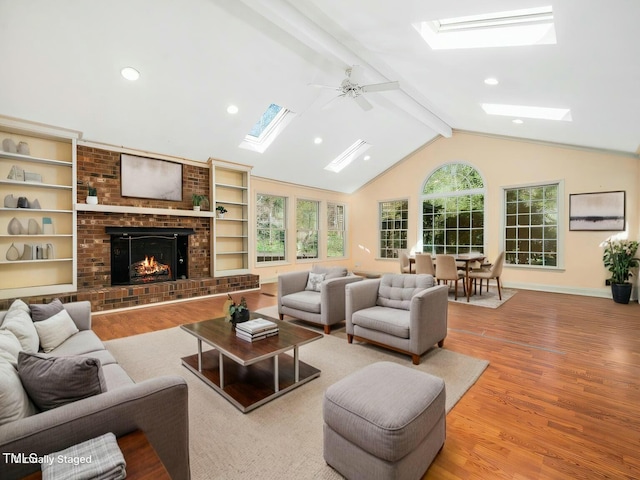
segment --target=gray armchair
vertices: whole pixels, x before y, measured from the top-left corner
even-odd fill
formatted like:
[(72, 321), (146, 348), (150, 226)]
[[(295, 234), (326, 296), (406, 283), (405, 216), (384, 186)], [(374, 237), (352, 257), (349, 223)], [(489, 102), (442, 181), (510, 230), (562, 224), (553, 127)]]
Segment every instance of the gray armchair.
[(366, 280), (346, 286), (346, 329), (348, 342), (352, 343), (354, 339), (380, 346), (402, 353), (410, 355), (414, 365), (420, 364), (420, 356), (436, 344), (442, 348), (447, 332), (448, 298), (448, 287), (444, 285), (436, 285), (431, 275), (386, 274), (380, 279)]
[(278, 311), (280, 319), (287, 315), (309, 322), (322, 325), (326, 334), (330, 333), (331, 326), (341, 322), (345, 319), (345, 285), (360, 281), (362, 277), (348, 274), (347, 269), (342, 267), (325, 267), (314, 265), (311, 271), (289, 272), (278, 276)]

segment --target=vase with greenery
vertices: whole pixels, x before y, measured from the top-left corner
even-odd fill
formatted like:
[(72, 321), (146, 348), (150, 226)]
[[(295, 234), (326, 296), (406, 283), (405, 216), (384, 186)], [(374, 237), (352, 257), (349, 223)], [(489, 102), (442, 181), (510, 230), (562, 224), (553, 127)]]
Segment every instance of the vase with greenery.
[(88, 204), (92, 204), (93, 205), (98, 204), (97, 189), (94, 187), (88, 186), (88, 194), (86, 199), (86, 203)]
[(206, 195), (198, 194), (193, 194), (192, 197), (193, 204), (193, 208), (196, 212), (200, 210), (202, 206), (206, 207), (208, 204), (208, 198)]
[(609, 281), (611, 285), (613, 298), (618, 303), (628, 303), (630, 296), (632, 286), (628, 279), (632, 274), (631, 269), (639, 265), (639, 259), (635, 257), (639, 244), (637, 241), (625, 240), (607, 240), (604, 245), (603, 261), (605, 266), (611, 273), (611, 277)]
[(225, 319), (227, 322), (231, 322), (234, 327), (236, 323), (241, 323), (249, 320), (250, 313), (244, 296), (241, 298), (239, 303), (236, 303), (234, 299), (228, 294), (228, 297), (223, 307), (225, 314)]
[(225, 213), (227, 213), (227, 209), (222, 205), (218, 205), (216, 208), (217, 213), (219, 218), (223, 218)]

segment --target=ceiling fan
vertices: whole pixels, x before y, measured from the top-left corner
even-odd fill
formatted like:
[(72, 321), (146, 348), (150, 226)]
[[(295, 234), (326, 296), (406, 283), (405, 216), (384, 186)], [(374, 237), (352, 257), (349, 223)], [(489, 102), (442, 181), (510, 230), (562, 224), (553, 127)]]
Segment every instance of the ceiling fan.
[(374, 107), (363, 95), (364, 93), (375, 92), (398, 89), (400, 84), (396, 81), (361, 85), (363, 77), (362, 67), (358, 65), (354, 65), (345, 71), (346, 77), (339, 86), (332, 86), (316, 84), (309, 84), (312, 86), (334, 90), (341, 93), (324, 107), (325, 108), (335, 100), (342, 98), (352, 98), (363, 110), (368, 111)]

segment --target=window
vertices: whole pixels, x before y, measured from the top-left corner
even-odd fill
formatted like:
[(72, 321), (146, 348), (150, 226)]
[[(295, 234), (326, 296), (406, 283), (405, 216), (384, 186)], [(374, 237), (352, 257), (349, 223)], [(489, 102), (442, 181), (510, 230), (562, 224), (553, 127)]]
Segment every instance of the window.
[(276, 104), (271, 104), (254, 125), (238, 147), (263, 153), (290, 122), (295, 115), (295, 113)]
[(504, 189), (505, 209), (505, 263), (509, 264), (548, 267), (558, 267), (559, 199), (560, 184), (556, 183), (544, 185), (510, 188)]
[(387, 201), (379, 203), (380, 232), (380, 258), (398, 258), (398, 249), (407, 249), (408, 213), (408, 200), (398, 200), (396, 201)]
[(451, 254), (468, 253), (472, 251), (484, 252), (484, 185), (481, 175), (472, 166), (460, 163), (452, 163), (441, 167), (431, 174), (425, 183), (422, 199), (422, 235), (423, 251), (432, 254)]
[(258, 194), (256, 201), (256, 220), (257, 230), (256, 234), (257, 262), (259, 263), (279, 261), (284, 261), (286, 257), (286, 197)]
[(345, 205), (333, 203), (327, 203), (327, 257), (342, 257), (346, 256), (346, 232)]
[(316, 259), (319, 257), (318, 252), (319, 223), (319, 202), (308, 200), (297, 200), (296, 211), (297, 259), (307, 259), (311, 258)]

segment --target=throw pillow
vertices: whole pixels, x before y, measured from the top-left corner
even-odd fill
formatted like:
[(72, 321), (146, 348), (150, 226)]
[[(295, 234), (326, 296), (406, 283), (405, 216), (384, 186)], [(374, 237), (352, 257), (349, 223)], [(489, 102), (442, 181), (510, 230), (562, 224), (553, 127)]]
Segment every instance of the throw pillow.
[(57, 297), (48, 304), (33, 304), (29, 305), (31, 316), (33, 321), (36, 322), (48, 319), (49, 318), (65, 309), (61, 301)]
[(17, 366), (18, 353), (22, 350), (22, 346), (17, 338), (11, 331), (7, 330), (0, 330), (0, 358), (4, 358), (15, 366)]
[(39, 347), (39, 341), (38, 334), (31, 319), (29, 307), (23, 301), (18, 299), (13, 302), (6, 313), (4, 320), (0, 328), (11, 331), (17, 338), (20, 342), (23, 350), (30, 353), (34, 353), (38, 351)]
[(31, 354), (20, 351), (18, 359), (18, 374), (27, 393), (35, 405), (42, 410), (49, 410), (75, 401), (102, 393), (106, 391), (106, 384), (99, 359), (87, 357), (51, 357), (41, 354)]
[(25, 390), (22, 385), (16, 368), (8, 361), (0, 358), (0, 425), (14, 421), (37, 413), (36, 408), (30, 400)]
[(45, 353), (49, 353), (56, 348), (70, 337), (79, 331), (74, 322), (66, 310), (63, 309), (51, 317), (45, 320), (33, 322), (39, 337), (40, 345)]
[(321, 292), (321, 283), (325, 280), (325, 274), (321, 274), (310, 272), (308, 276), (308, 281), (305, 290)]

